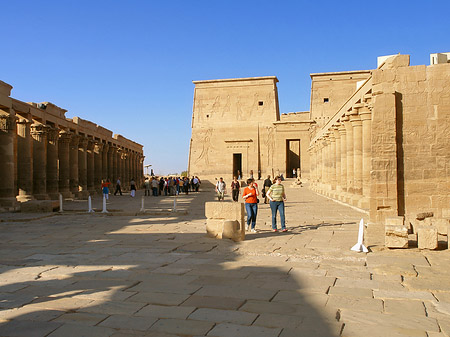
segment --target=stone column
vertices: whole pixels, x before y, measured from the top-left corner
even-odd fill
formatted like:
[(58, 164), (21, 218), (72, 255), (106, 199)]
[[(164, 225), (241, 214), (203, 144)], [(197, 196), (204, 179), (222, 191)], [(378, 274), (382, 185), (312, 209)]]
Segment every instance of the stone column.
[(79, 146), (80, 136), (76, 134), (73, 134), (69, 145), (69, 162), (70, 182), (69, 180), (70, 192), (79, 198), (79, 157), (78, 150)]
[(98, 193), (102, 192), (101, 191), (101, 187), (102, 175), (103, 172), (102, 167), (102, 154), (103, 144), (98, 141), (96, 141), (94, 145), (94, 190)]
[(33, 194), (33, 139), (31, 135), (31, 120), (27, 118), (20, 118), (17, 124), (17, 161), (18, 187), (19, 193), (17, 199), (18, 201), (23, 202), (34, 199)]
[[(350, 195), (354, 193), (353, 189), (354, 183), (354, 165), (353, 142), (353, 129), (349, 120), (349, 116), (345, 116), (347, 117), (343, 118), (346, 131), (346, 135), (347, 157), (347, 191)], [(344, 201), (347, 203), (351, 203), (351, 195)]]
[[(333, 127), (333, 132), (335, 139), (335, 162), (336, 182), (336, 190), (338, 194), (342, 191), (341, 180), (341, 137), (338, 129), (338, 125)], [(336, 197), (337, 199), (337, 194)]]
[(50, 128), (48, 133), (47, 140), (47, 193), (52, 200), (59, 200), (59, 171), (58, 148), (58, 144), (59, 130), (55, 128)]
[(93, 140), (89, 139), (87, 145), (87, 187), (90, 195), (96, 194), (95, 193), (94, 172), (95, 171), (94, 158), (94, 147), (95, 145)]
[(129, 156), (128, 151), (124, 149), (123, 155), (122, 158), (122, 163), (123, 181), (123, 185), (124, 187), (128, 192), (129, 188), (129, 177), (128, 164)]
[(73, 135), (67, 131), (63, 130), (59, 132), (58, 150), (59, 166), (59, 193), (65, 198), (73, 198), (73, 194), (70, 191), (70, 176), (69, 153), (69, 144)]
[(114, 146), (110, 145), (108, 151), (108, 171), (107, 176), (110, 182), (112, 183), (111, 186), (114, 186), (114, 176), (115, 178), (114, 171), (114, 166), (115, 150), (116, 150)]
[(48, 127), (42, 124), (38, 123), (33, 123), (31, 127), (30, 133), (33, 139), (32, 143), (33, 145), (32, 154), (33, 152), (33, 161), (32, 159), (33, 167), (32, 171), (33, 177), (33, 194), (34, 198), (40, 200), (44, 200), (49, 199), (46, 188), (47, 176), (47, 145)]
[(352, 199), (352, 205), (357, 206), (359, 201), (362, 196), (362, 123), (360, 118), (357, 113), (359, 108), (357, 107), (353, 110), (357, 112), (351, 115), (350, 116), (350, 121), (352, 126), (353, 132), (353, 140), (354, 166), (354, 180), (353, 191), (354, 195)]
[(109, 145), (106, 143), (103, 144), (102, 153), (102, 179), (106, 180), (108, 177), (108, 157)]
[(362, 167), (362, 193), (363, 197), (360, 201), (358, 207), (365, 209), (370, 209), (370, 181), (371, 159), (371, 112), (368, 108), (360, 109), (360, 116), (362, 123), (362, 131), (363, 135), (362, 142), (363, 142), (362, 149)]
[(325, 134), (324, 143), (324, 189), (326, 194), (328, 194), (327, 192), (331, 189), (331, 185), (330, 178), (331, 174), (330, 165), (330, 151), (331, 145), (328, 132)]
[[(330, 178), (331, 190), (335, 191), (336, 189), (336, 180), (337, 182), (336, 173), (336, 139), (332, 130), (329, 136), (330, 144), (330, 157), (329, 155), (330, 161)], [(333, 192), (331, 196), (335, 197), (334, 193)]]
[(119, 147), (117, 151), (117, 174), (115, 178), (116, 181), (119, 177), (120, 178), (122, 185), (122, 192), (124, 187), (123, 185), (124, 181), (123, 164), (123, 150)]
[(9, 211), (13, 211), (17, 209), (18, 203), (16, 199), (15, 176), (15, 158), (14, 151), (16, 132), (16, 116), (7, 112), (8, 111), (0, 110), (0, 151), (1, 155), (0, 162), (0, 208)]
[(343, 123), (341, 123), (338, 128), (339, 134), (340, 132), (341, 144), (341, 187), (340, 200), (344, 202), (347, 194), (347, 144), (346, 146), (347, 140), (346, 130)]
[(79, 139), (78, 146), (78, 182), (79, 198), (87, 198), (89, 194), (88, 189), (87, 176), (88, 172), (87, 167), (87, 150), (88, 140), (85, 136)]

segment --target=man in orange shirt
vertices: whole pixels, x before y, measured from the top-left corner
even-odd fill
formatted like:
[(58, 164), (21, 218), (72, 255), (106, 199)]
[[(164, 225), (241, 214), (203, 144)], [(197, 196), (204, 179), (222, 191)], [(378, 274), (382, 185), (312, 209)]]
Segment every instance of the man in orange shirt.
[(246, 229), (248, 232), (251, 222), (251, 232), (256, 232), (256, 229), (255, 229), (257, 213), (258, 205), (257, 207), (258, 200), (257, 196), (259, 195), (258, 188), (255, 184), (253, 177), (247, 180), (247, 186), (244, 190), (242, 197), (245, 201), (245, 205), (247, 214), (247, 224)]

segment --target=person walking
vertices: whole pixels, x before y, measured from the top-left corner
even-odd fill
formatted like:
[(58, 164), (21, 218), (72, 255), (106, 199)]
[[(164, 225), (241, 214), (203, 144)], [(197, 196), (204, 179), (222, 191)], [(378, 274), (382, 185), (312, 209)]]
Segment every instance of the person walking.
[(158, 191), (159, 185), (160, 183), (158, 179), (154, 177), (152, 180), (151, 184), (152, 192), (153, 196), (158, 196)]
[[(148, 177), (146, 177), (145, 180), (144, 184), (145, 190), (145, 196), (150, 196), (150, 182)], [(152, 182), (153, 180), (155, 178), (152, 178)]]
[(272, 182), (270, 178), (270, 174), (269, 176), (268, 174), (267, 179), (265, 179), (263, 185), (262, 196), (264, 199), (264, 203), (266, 204), (268, 203), (268, 199), (266, 194), (272, 184)]
[(234, 176), (234, 178), (231, 184), (232, 193), (232, 197), (233, 201), (237, 202), (240, 192), (240, 185), (239, 181), (238, 181), (236, 176)]
[(287, 232), (287, 229), (285, 225), (285, 208), (284, 203), (287, 199), (286, 200), (285, 187), (281, 184), (282, 180), (281, 176), (276, 176), (275, 180), (273, 185), (271, 185), (267, 193), (267, 197), (269, 198), (270, 202), (270, 206), (272, 214), (272, 228), (273, 232), (278, 232), (276, 220), (277, 213), (279, 210), (280, 216), (281, 228), (282, 232)]
[(219, 180), (216, 184), (215, 190), (217, 193), (218, 199), (219, 201), (223, 201), (224, 200), (224, 196), (226, 193), (226, 183), (224, 182), (222, 177), (221, 176)]
[(122, 194), (121, 187), (121, 183), (120, 176), (117, 180), (116, 185), (116, 189), (114, 193), (114, 195), (116, 195), (118, 191), (120, 194), (121, 196)]
[(101, 188), (102, 188), (103, 197), (107, 200), (109, 200), (109, 187), (110, 183), (109, 180), (102, 180)]
[(134, 180), (134, 179), (133, 177), (130, 181), (130, 193), (131, 197), (135, 197), (136, 189), (136, 184)]
[(247, 221), (246, 230), (248, 231), (251, 223), (251, 232), (256, 232), (255, 225), (256, 227), (256, 221), (258, 206), (258, 199), (257, 197), (259, 194), (257, 186), (254, 183), (254, 179), (250, 177), (247, 181), (247, 186), (244, 190), (242, 197), (245, 201), (245, 206), (247, 214)]

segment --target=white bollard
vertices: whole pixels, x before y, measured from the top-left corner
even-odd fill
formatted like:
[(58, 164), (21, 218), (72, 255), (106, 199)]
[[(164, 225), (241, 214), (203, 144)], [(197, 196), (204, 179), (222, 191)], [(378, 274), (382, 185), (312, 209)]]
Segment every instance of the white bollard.
[(91, 197), (89, 194), (88, 201), (88, 213), (92, 213), (96, 212), (92, 209), (92, 202)]
[(60, 209), (59, 207), (59, 212), (63, 212), (63, 199), (62, 194), (59, 194), (59, 203)]
[(141, 207), (140, 212), (145, 212), (144, 203), (144, 196), (142, 196), (141, 201)]
[(368, 252), (368, 250), (363, 244), (364, 225), (364, 222), (362, 218), (359, 225), (358, 241), (351, 249), (352, 251), (363, 252)]
[(174, 200), (174, 204), (172, 212), (176, 212), (177, 210), (176, 211), (177, 203), (177, 196), (175, 196)]
[(106, 208), (106, 198), (107, 197), (103, 196), (103, 206), (102, 213), (109, 213)]

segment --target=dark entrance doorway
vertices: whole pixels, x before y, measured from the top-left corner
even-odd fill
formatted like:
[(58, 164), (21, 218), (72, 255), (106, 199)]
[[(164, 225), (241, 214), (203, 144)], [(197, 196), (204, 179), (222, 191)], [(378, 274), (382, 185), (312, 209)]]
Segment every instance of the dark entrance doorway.
[[(300, 167), (300, 139), (296, 139), (292, 140), (286, 140), (286, 177), (291, 178), (296, 178), (297, 176), (300, 172), (297, 172), (297, 170), (302, 167)], [(296, 170), (296, 173), (294, 176), (294, 169)]]
[(240, 153), (237, 153), (233, 154), (233, 176), (239, 177), (240, 175), (242, 179), (242, 154)]

